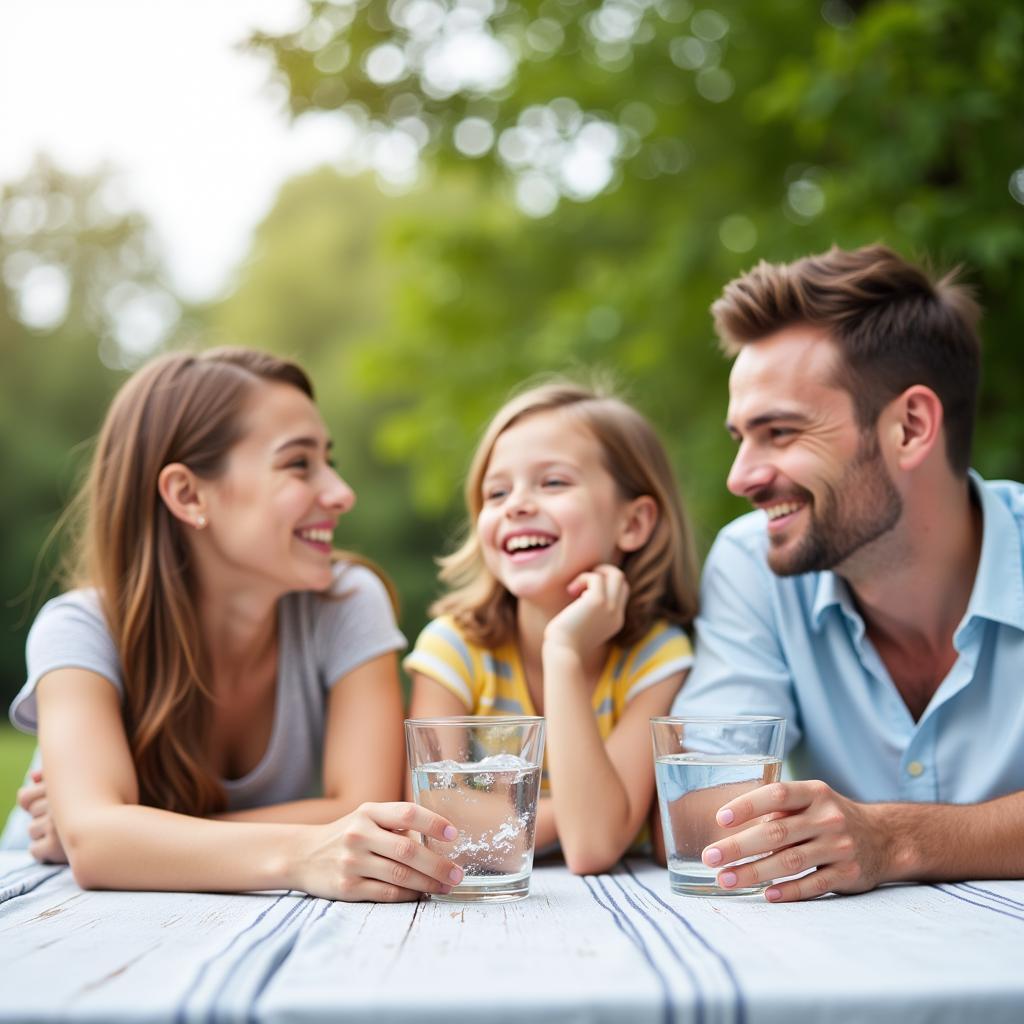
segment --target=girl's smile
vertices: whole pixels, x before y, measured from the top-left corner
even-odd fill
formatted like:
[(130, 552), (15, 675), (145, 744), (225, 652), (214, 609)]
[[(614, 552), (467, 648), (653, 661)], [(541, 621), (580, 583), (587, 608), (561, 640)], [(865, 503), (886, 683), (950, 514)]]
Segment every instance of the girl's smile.
[(511, 425), (495, 442), (483, 481), (482, 504), (477, 523), (485, 563), (493, 575), (517, 598), (564, 604), (570, 599), (566, 588), (579, 574), (599, 564), (618, 562), (620, 554), (616, 541), (626, 503), (604, 465), (600, 445), (587, 429), (565, 414), (555, 411), (533, 414)]

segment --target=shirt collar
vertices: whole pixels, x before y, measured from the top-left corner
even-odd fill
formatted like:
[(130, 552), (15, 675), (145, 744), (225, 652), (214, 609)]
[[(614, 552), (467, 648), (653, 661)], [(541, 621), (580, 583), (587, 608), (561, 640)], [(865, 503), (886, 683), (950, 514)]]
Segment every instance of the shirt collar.
[[(957, 630), (958, 635), (975, 618), (992, 620), (1024, 630), (1024, 566), (1022, 562), (1021, 530), (1013, 514), (975, 471), (969, 470), (969, 483), (981, 506), (983, 527), (982, 548), (977, 572), (966, 612)], [(837, 606), (854, 622), (861, 621), (846, 583), (832, 571), (819, 572), (812, 610), (814, 628), (820, 629), (823, 616), (830, 607)]]
[(958, 629), (958, 634), (975, 618), (987, 619), (1024, 630), (1024, 572), (1020, 526), (1011, 511), (994, 490), (986, 486), (981, 477), (972, 470), (970, 474), (970, 484), (981, 505), (983, 526), (982, 545), (978, 568), (967, 609)]

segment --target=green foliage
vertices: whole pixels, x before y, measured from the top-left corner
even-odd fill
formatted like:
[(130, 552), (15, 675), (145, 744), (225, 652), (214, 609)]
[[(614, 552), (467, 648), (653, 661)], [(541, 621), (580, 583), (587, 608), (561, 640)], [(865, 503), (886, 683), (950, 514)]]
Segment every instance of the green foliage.
[[(140, 301), (174, 302), (159, 282), (159, 265), (145, 221), (137, 214), (116, 209), (110, 179), (103, 174), (81, 178), (66, 175), (42, 160), (23, 179), (0, 190), (0, 367), (0, 475), (11, 493), (0, 505), (0, 535), (3, 545), (0, 576), (0, 696), (10, 700), (24, 678), (23, 644), (34, 612), (52, 589), (62, 547), (53, 537), (54, 525), (72, 497), (85, 465), (89, 440), (97, 430), (103, 409), (118, 381), (118, 373), (103, 362), (123, 365), (125, 318)], [(41, 304), (30, 296), (50, 296)]]
[[(917, 2), (749, 4), (717, 0), (697, 9), (685, 0), (608, 0), (596, 6), (573, 0), (317, 3), (301, 33), (255, 39), (289, 83), (293, 112), (335, 108), (374, 131), (404, 131), (421, 142), (437, 203), (407, 209), (401, 243), (392, 252), (400, 282), (392, 316), (356, 355), (362, 393), (395, 402), (376, 429), (377, 450), (412, 469), (417, 507), (432, 516), (457, 509), (457, 481), (481, 424), (514, 384), (539, 371), (602, 365), (612, 368), (666, 435), (705, 542), (739, 507), (723, 491), (729, 448), (722, 431), (727, 368), (715, 350), (706, 309), (723, 284), (757, 257), (782, 260), (829, 247), (883, 240), (910, 255), (929, 254), (941, 265), (964, 261), (986, 307), (987, 371), (976, 462), (989, 475), (1022, 475), (1024, 420), (1015, 409), (1022, 382), (1013, 326), (1024, 318), (1024, 295), (1011, 284), (1024, 265), (1024, 210), (1006, 186), (1024, 160), (1024, 96), (1020, 89), (1024, 12), (993, 0), (966, 6), (947, 0)], [(617, 137), (608, 186), (587, 203), (568, 165), (585, 132), (609, 126)], [(510, 62), (506, 81), (471, 81), (468, 72), (439, 69), (435, 59), (461, 32)], [(489, 126), (496, 144), (471, 160), (458, 134), (470, 118)], [(464, 197), (454, 208), (439, 197), (450, 187)], [(516, 216), (513, 196), (526, 208), (545, 217)]]
[(35, 748), (35, 738), (22, 734), (5, 724), (0, 724), (0, 829), (6, 817), (8, 810), (13, 807), (17, 790), (23, 782)]

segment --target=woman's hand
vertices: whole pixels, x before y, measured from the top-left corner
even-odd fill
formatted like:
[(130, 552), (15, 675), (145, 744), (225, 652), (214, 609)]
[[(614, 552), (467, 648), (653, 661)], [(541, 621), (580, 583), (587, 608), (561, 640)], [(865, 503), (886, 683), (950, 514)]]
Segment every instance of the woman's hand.
[(574, 600), (549, 622), (544, 633), (544, 643), (567, 647), (581, 655), (607, 642), (621, 630), (629, 595), (629, 585), (620, 569), (609, 564), (602, 564), (576, 577), (566, 589)]
[(31, 819), (28, 829), (28, 833), (31, 840), (29, 851), (36, 860), (46, 863), (67, 864), (68, 860), (50, 814), (43, 773), (37, 770), (31, 773), (31, 782), (20, 788), (17, 794), (17, 804), (30, 815)]
[(303, 830), (303, 846), (298, 855), (296, 887), (314, 896), (349, 901), (399, 902), (417, 899), (423, 893), (446, 893), (463, 878), (463, 872), (454, 862), (428, 850), (419, 840), (418, 833), (443, 842), (450, 842), (458, 836), (455, 827), (441, 816), (412, 803), (394, 802), (390, 803), (363, 803), (352, 813), (329, 824), (313, 826)]

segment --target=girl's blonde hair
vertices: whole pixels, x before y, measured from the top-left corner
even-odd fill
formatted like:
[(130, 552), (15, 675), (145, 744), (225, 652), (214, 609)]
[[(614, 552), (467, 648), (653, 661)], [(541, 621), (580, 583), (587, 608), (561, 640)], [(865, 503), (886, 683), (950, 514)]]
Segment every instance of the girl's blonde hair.
[(127, 380), (115, 397), (106, 415), (85, 485), (77, 499), (80, 527), (72, 555), (71, 584), (95, 588), (120, 660), (125, 692), (123, 719), (138, 780), (140, 803), (200, 816), (224, 809), (224, 792), (210, 764), (206, 746), (212, 710), (208, 652), (203, 648), (197, 612), (197, 583), (184, 526), (167, 508), (157, 490), (161, 468), (178, 461), (206, 480), (223, 474), (229, 451), (242, 439), (245, 413), (254, 390), (262, 383), (284, 383), (313, 398), (312, 384), (300, 366), (270, 354), (243, 348), (220, 348), (199, 354), (179, 353), (157, 357)]
[(485, 566), (475, 524), (483, 504), (482, 484), (496, 439), (507, 429), (530, 416), (555, 411), (586, 429), (600, 445), (603, 463), (626, 501), (647, 495), (655, 500), (658, 511), (657, 523), (645, 546), (624, 555), (621, 567), (631, 588), (623, 628), (613, 641), (624, 646), (638, 642), (656, 619), (664, 619), (689, 629), (697, 610), (697, 560), (692, 536), (667, 454), (650, 422), (634, 408), (603, 389), (592, 389), (568, 380), (558, 379), (525, 390), (505, 404), (489, 423), (474, 456), (465, 485), (465, 497), (469, 518), (465, 540), (456, 551), (440, 560), (440, 579), (452, 589), (429, 608), (432, 616), (450, 614), (471, 641), (485, 647), (497, 647), (515, 636), (516, 600)]

